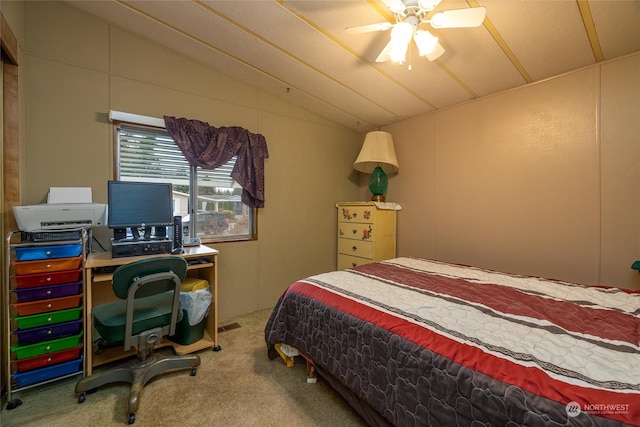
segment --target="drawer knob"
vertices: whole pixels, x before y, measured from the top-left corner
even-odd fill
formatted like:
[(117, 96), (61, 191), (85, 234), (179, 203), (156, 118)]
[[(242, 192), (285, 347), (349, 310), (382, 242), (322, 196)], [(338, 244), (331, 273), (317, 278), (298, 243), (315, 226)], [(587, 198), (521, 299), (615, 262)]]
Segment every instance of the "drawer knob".
[(49, 363), (53, 360), (52, 359), (50, 356), (47, 360), (48, 364)]
[(52, 320), (52, 319), (50, 316), (48, 319), (47, 317), (47, 322), (51, 322)]
[(47, 303), (47, 308), (51, 308), (52, 306), (52, 305), (50, 302), (48, 305)]
[(353, 246), (352, 249), (354, 252), (358, 249), (357, 248), (356, 246)]
[(353, 229), (352, 232), (354, 234), (358, 233), (357, 232), (357, 229)]
[(47, 290), (46, 294), (49, 295), (53, 292), (51, 290)]
[(45, 255), (50, 256), (51, 255), (51, 251), (47, 251), (46, 250)]
[(355, 267), (358, 265), (356, 263), (352, 263), (352, 267), (356, 268)]
[(52, 334), (52, 330), (47, 330), (47, 335), (51, 335)]
[(46, 349), (47, 351), (51, 349), (51, 346), (47, 346)]
[(47, 277), (46, 280), (48, 282), (49, 282), (53, 279), (51, 277)]

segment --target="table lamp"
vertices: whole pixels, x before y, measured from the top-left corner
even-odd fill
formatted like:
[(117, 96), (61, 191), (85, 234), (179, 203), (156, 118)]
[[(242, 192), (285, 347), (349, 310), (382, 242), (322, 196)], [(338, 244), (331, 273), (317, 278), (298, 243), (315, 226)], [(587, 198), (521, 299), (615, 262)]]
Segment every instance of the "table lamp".
[(385, 201), (384, 193), (386, 192), (388, 185), (388, 181), (387, 174), (396, 173), (399, 169), (398, 163), (395, 152), (392, 137), (389, 133), (381, 131), (372, 131), (367, 134), (359, 154), (353, 166), (356, 171), (370, 174), (369, 184), (369, 188), (373, 196), (371, 200), (381, 202)]

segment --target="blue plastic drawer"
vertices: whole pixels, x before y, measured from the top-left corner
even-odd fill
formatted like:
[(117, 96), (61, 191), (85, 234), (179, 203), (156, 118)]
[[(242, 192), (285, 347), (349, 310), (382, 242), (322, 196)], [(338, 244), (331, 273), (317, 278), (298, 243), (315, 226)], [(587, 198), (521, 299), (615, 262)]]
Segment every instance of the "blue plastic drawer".
[(82, 289), (82, 283), (80, 280), (79, 282), (39, 287), (24, 289), (16, 289), (11, 291), (14, 296), (11, 302), (26, 302), (44, 299), (55, 298), (79, 294)]
[(75, 320), (77, 321), (65, 322), (54, 325), (23, 330), (14, 331), (13, 334), (17, 338), (17, 342), (21, 344), (28, 344), (65, 337), (66, 336), (77, 334), (81, 331), (82, 320)]
[(22, 387), (56, 378), (77, 372), (80, 373), (82, 370), (83, 357), (78, 358), (78, 359), (26, 372), (16, 373), (11, 378), (16, 387)]
[(64, 244), (62, 245), (43, 246), (23, 247), (13, 248), (15, 252), (17, 261), (27, 261), (48, 259), (61, 258), (66, 258), (79, 256), (82, 252), (82, 244)]

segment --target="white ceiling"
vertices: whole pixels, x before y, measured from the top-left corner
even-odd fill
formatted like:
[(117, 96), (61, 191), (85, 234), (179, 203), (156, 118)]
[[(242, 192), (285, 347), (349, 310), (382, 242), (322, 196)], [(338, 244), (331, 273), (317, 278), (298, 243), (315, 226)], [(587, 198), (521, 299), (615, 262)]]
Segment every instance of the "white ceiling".
[(223, 73), (355, 130), (364, 131), (489, 94), (544, 79), (605, 60), (640, 51), (640, 0), (443, 0), (434, 11), (481, 6), (487, 6), (487, 15), (481, 27), (432, 30), (447, 51), (433, 62), (418, 56), (414, 44), (411, 58), (402, 66), (391, 62), (375, 63), (376, 58), (389, 39), (389, 31), (355, 34), (345, 31), (346, 27), (395, 20), (383, 0), (299, 1), (266, 0), (224, 1), (173, 1), (84, 0), (66, 2), (139, 35), (182, 53)]

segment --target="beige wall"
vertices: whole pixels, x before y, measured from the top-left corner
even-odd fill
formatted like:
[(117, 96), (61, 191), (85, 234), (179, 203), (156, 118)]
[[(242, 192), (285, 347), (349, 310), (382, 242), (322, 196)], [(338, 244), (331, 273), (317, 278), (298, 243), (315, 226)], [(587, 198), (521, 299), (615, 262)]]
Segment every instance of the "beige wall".
[(577, 71), (558, 77), (395, 124), (384, 129), (393, 134), (401, 173), (390, 179), (390, 188), (387, 199), (399, 202), (403, 208), (399, 215), (398, 255), (415, 255), (518, 273), (550, 277), (588, 284), (604, 284), (640, 289), (640, 275), (629, 267), (640, 255), (640, 205), (637, 188), (640, 179), (640, 53)]
[[(272, 306), (287, 286), (296, 279), (335, 268), (335, 202), (354, 199), (359, 192), (358, 184), (352, 177), (352, 163), (359, 149), (360, 136), (231, 79), (175, 53), (116, 28), (65, 5), (54, 2), (25, 2), (26, 101), (25, 166), (23, 176), (23, 205), (43, 202), (50, 186), (84, 186), (93, 188), (94, 202), (106, 203), (106, 181), (112, 177), (113, 154), (112, 127), (107, 118), (107, 111), (115, 110), (156, 117), (171, 115), (204, 120), (215, 126), (241, 126), (266, 136), (270, 157), (266, 162), (266, 206), (258, 211), (258, 241), (211, 245), (219, 251), (220, 319)], [(106, 244), (106, 229), (95, 233)]]

